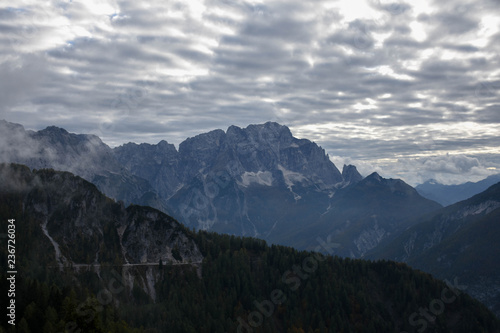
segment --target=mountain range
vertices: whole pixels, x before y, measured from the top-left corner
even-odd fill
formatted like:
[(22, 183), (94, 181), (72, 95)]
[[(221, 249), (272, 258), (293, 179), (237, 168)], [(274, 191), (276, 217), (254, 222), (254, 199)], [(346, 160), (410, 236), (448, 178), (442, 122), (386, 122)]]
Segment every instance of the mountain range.
[[(500, 316), (500, 305), (496, 240), (498, 220), (496, 205), (500, 199), (488, 191), (469, 199), (444, 208), (438, 203), (420, 195), (417, 190), (398, 179), (385, 179), (375, 172), (363, 178), (352, 164), (344, 166), (341, 172), (331, 161), (323, 149), (309, 140), (295, 138), (287, 127), (272, 122), (240, 128), (232, 125), (227, 131), (216, 130), (187, 139), (179, 145), (179, 149), (165, 141), (154, 144), (129, 143), (112, 149), (95, 136), (69, 133), (62, 128), (50, 127), (37, 132), (27, 131), (20, 125), (0, 121), (0, 162), (13, 162), (25, 164), (31, 169), (50, 168), (72, 172), (91, 182), (106, 195), (122, 203), (122, 221), (129, 221), (136, 204), (150, 206), (170, 215), (188, 228), (263, 239), (269, 242), (351, 258), (388, 259), (404, 262), (444, 279), (463, 278), (470, 287), (470, 294), (481, 300)], [(132, 260), (124, 252), (118, 261), (148, 259), (152, 254), (135, 254)], [(80, 243), (102, 242), (98, 236), (89, 231)], [(95, 248), (86, 254), (87, 261), (103, 254)], [(63, 238), (60, 247), (78, 243), (75, 239)], [(47, 222), (47, 233), (57, 236), (57, 228)], [(157, 261), (159, 251), (152, 258)], [(68, 260), (61, 258), (58, 265)], [(146, 242), (160, 242), (152, 239)]]
[(338, 255), (360, 257), (384, 239), (394, 237), (408, 226), (415, 212), (424, 213), (440, 208), (439, 204), (421, 197), (414, 189), (400, 180), (387, 180), (374, 173), (364, 180), (353, 165), (344, 166), (341, 173), (322, 148), (309, 140), (295, 138), (287, 127), (272, 122), (240, 128), (232, 125), (227, 131), (216, 130), (189, 138), (180, 144), (178, 150), (164, 140), (155, 145), (130, 143), (111, 149), (96, 136), (73, 134), (52, 126), (37, 132), (25, 131), (23, 126), (2, 121), (0, 125), (2, 138), (6, 144), (1, 146), (0, 161), (26, 164), (31, 168), (47, 167), (72, 172), (92, 182), (107, 195), (128, 204), (133, 203), (151, 206), (171, 215), (188, 227), (237, 235), (258, 237), (273, 243), (288, 245), (301, 249), (313, 249), (319, 236), (327, 235), (339, 244)]
[(417, 185), (415, 188), (421, 195), (429, 199), (437, 202), (444, 206), (447, 206), (469, 198), (484, 191), (489, 187), (499, 182), (500, 182), (500, 174), (488, 176), (487, 178), (477, 182), (467, 182), (462, 184), (452, 185), (444, 185), (439, 183), (435, 180), (431, 179), (422, 184)]
[[(96, 186), (73, 174), (47, 169), (34, 170), (19, 164), (0, 164), (0, 220), (13, 220), (16, 228), (16, 329), (20, 332), (53, 332), (70, 331), (123, 333), (154, 332), (327, 332), (362, 332), (422, 331), (428, 329), (439, 332), (500, 332), (500, 322), (486, 307), (463, 292), (457, 281), (445, 283), (399, 263), (344, 259), (280, 246), (268, 246), (262, 240), (189, 230), (169, 216), (153, 208), (134, 205), (125, 206), (99, 192)], [(3, 269), (0, 273), (0, 285), (5, 291), (10, 285)], [(6, 268), (7, 247), (0, 247), (0, 264)], [(6, 315), (0, 321), (0, 331), (9, 331)], [(2, 296), (1, 303), (6, 309), (10, 300)], [(3, 222), (1, 232), (7, 232), (7, 225)]]

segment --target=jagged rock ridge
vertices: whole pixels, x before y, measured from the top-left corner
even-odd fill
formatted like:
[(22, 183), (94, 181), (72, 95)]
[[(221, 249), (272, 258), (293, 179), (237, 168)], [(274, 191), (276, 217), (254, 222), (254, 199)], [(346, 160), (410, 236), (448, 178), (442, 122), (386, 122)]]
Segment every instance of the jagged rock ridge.
[[(418, 194), (404, 195), (408, 190), (396, 191), (405, 183), (394, 180), (384, 180), (379, 176), (369, 177), (363, 184), (363, 178), (352, 165), (344, 166), (341, 174), (323, 149), (309, 140), (295, 138), (287, 127), (272, 122), (244, 127), (230, 126), (226, 131), (216, 130), (189, 138), (179, 145), (179, 150), (164, 140), (155, 145), (130, 143), (112, 150), (94, 136), (72, 134), (53, 126), (38, 132), (24, 131), (23, 126), (2, 122), (5, 132), (4, 137), (13, 144), (1, 146), (1, 161), (25, 163), (32, 168), (48, 167), (75, 172), (95, 184), (107, 195), (125, 202), (150, 205), (170, 214), (189, 227), (239, 235), (255, 236), (272, 242), (308, 249), (315, 244), (317, 237), (333, 233), (342, 238), (338, 241), (344, 244), (343, 255), (359, 257), (385, 239), (392, 237), (403, 228), (408, 212), (416, 212), (412, 207), (418, 206), (421, 213), (437, 208), (431, 201), (421, 201)], [(375, 193), (384, 200), (358, 201)], [(369, 185), (375, 178), (380, 186)], [(357, 195), (347, 195), (354, 191), (358, 191)]]
[[(354, 166), (347, 167), (344, 177), (339, 171), (322, 148), (307, 139), (298, 139), (294, 137), (288, 127), (272, 122), (259, 125), (250, 125), (245, 128), (230, 126), (226, 131), (216, 130), (189, 138), (180, 144), (178, 151), (171, 145), (163, 141), (156, 145), (130, 143), (114, 149), (115, 157), (132, 173), (148, 180), (162, 197), (166, 198), (166, 204), (175, 216), (187, 225), (200, 229), (207, 229), (241, 235), (248, 235), (265, 238), (272, 241), (274, 234), (279, 233), (281, 228), (287, 227), (280, 222), (289, 217), (284, 211), (306, 210), (308, 214), (319, 205), (326, 209), (329, 197), (340, 187), (355, 183), (363, 179)], [(315, 201), (319, 202), (314, 204), (314, 208), (309, 205)], [(294, 216), (294, 221), (302, 217)]]

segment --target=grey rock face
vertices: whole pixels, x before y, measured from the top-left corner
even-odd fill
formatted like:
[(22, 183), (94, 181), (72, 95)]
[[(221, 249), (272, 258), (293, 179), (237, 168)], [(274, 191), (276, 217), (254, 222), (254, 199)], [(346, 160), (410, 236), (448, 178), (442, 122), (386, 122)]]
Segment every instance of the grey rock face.
[[(161, 260), (165, 263), (201, 262), (203, 258), (195, 242), (191, 239), (179, 228), (176, 221), (160, 212), (149, 209), (147, 207), (133, 206), (127, 212), (126, 227), (123, 234), (122, 242), (127, 262), (134, 263), (157, 263)], [(177, 259), (175, 254), (173, 251), (178, 251)]]
[(342, 172), (342, 176), (346, 185), (348, 185), (356, 183), (362, 180), (364, 178), (359, 173), (354, 165), (344, 165), (343, 168)]
[[(275, 208), (282, 206), (285, 211), (288, 205), (296, 205), (299, 200), (314, 200), (313, 197), (320, 196), (322, 201), (345, 180), (330, 159), (324, 150), (309, 140), (294, 138), (288, 127), (269, 122), (261, 125), (251, 125), (246, 128), (231, 126), (226, 131), (216, 130), (190, 138), (180, 144), (178, 153), (172, 145), (162, 149), (160, 145), (166, 146), (166, 142), (155, 145), (142, 145), (128, 144), (114, 149), (115, 156), (132, 173), (148, 180), (165, 200), (165, 204), (171, 208), (173, 214), (187, 225), (202, 229), (209, 229), (241, 235), (263, 236), (269, 234), (277, 219), (283, 219), (283, 213)], [(270, 196), (267, 201), (257, 200), (260, 195), (262, 199)]]
[[(76, 135), (54, 126), (38, 132), (25, 131), (22, 126), (3, 121), (1, 134), (4, 144), (0, 146), (0, 161), (26, 164), (31, 168), (50, 168), (72, 172), (96, 184), (101, 191), (113, 198), (129, 203), (148, 205), (173, 214), (187, 225), (205, 229), (211, 229), (243, 235), (266, 235), (276, 228), (276, 219), (284, 219), (280, 207), (286, 210), (289, 205), (297, 206), (298, 201), (317, 201), (325, 205), (325, 200), (344, 180), (341, 174), (322, 149), (309, 140), (294, 138), (287, 127), (271, 122), (260, 125), (251, 125), (246, 128), (231, 126), (227, 131), (217, 130), (190, 138), (180, 144), (178, 151), (164, 140), (156, 145), (130, 143), (112, 150), (94, 135)], [(259, 197), (268, 199), (263, 203)]]
[(179, 154), (173, 145), (169, 144), (165, 141), (161, 141), (157, 145), (129, 143), (121, 146), (114, 149), (114, 155), (117, 159), (128, 171), (134, 175), (147, 180), (149, 184), (153, 184), (156, 191), (161, 198), (167, 198), (173, 194), (178, 188), (181, 183), (181, 179), (177, 172), (180, 170), (179, 161)]
[[(170, 145), (168, 151), (160, 149), (158, 145), (141, 145), (129, 144), (113, 149), (117, 159), (123, 162), (129, 171), (148, 180), (163, 197), (172, 214), (187, 226), (226, 233), (264, 238), (269, 241), (309, 249), (317, 245), (314, 240), (328, 231), (337, 235), (338, 242), (344, 245), (342, 254), (358, 257), (377, 246), (383, 240), (392, 237), (407, 226), (404, 221), (415, 214), (439, 208), (438, 204), (424, 199), (412, 188), (400, 180), (386, 179), (375, 173), (364, 179), (353, 165), (343, 166), (342, 175), (322, 148), (308, 140), (295, 138), (287, 127), (270, 122), (260, 125), (250, 125), (245, 128), (230, 126), (227, 131), (217, 130), (190, 138), (181, 143), (178, 152)], [(338, 236), (338, 226), (349, 220), (354, 222)], [(372, 225), (373, 215), (380, 219), (376, 229)]]

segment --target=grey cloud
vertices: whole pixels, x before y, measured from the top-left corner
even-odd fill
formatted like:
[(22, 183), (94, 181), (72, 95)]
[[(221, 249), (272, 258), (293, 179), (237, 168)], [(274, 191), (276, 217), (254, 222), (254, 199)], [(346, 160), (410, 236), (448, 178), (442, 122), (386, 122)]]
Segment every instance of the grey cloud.
[(439, 22), (439, 29), (441, 33), (460, 35), (475, 29), (478, 27), (479, 21), (465, 17), (460, 14), (453, 13), (453, 14), (444, 14), (438, 15), (434, 18), (435, 22)]
[(242, 38), (248, 37), (254, 39), (253, 38), (278, 41), (293, 40), (294, 43), (305, 43), (311, 40), (313, 31), (307, 28), (315, 22), (302, 22), (286, 17), (278, 17), (272, 20), (262, 19), (261, 22), (254, 20), (249, 21), (240, 31)]
[(462, 35), (468, 32), (472, 31), (478, 27), (480, 16), (477, 15), (477, 4), (472, 2), (467, 3), (463, 2), (436, 3), (440, 7), (440, 11), (432, 14), (423, 14), (418, 17), (418, 20), (431, 28), (431, 38), (438, 38), (458, 36)]
[(443, 46), (441, 47), (448, 49), (466, 53), (474, 53), (480, 51), (480, 48), (470, 45), (459, 45), (443, 44)]
[(500, 123), (500, 104), (496, 104), (492, 105), (480, 110), (475, 111), (474, 120), (479, 123), (496, 124)]
[(0, 64), (0, 111), (3, 112), (7, 109), (21, 103), (24, 103), (33, 96), (38, 87), (43, 81), (47, 74), (46, 70), (47, 66), (46, 60), (43, 56), (29, 55), (24, 55), (15, 60), (7, 61)]
[(473, 167), (479, 167), (479, 161), (475, 158), (468, 157), (466, 156), (444, 155), (437, 157), (416, 159), (415, 161), (419, 163), (427, 171), (457, 174), (461, 174), (465, 172), (469, 172)]
[(393, 16), (401, 15), (402, 14), (410, 11), (412, 7), (407, 3), (401, 1), (387, 2), (383, 2), (379, 0), (369, 0), (369, 3), (371, 7), (388, 13), (389, 14)]
[[(399, 161), (401, 169), (405, 170), (404, 176), (408, 175), (411, 183), (415, 184), (422, 183), (428, 179), (433, 178), (442, 183), (451, 184), (459, 182), (459, 179), (463, 179), (464, 175), (472, 181), (477, 181), (495, 173), (495, 170), (488, 170), (486, 166), (480, 159), (474, 157), (470, 157), (462, 155), (443, 155), (441, 156), (404, 160)], [(411, 173), (413, 170), (413, 176)]]
[[(32, 55), (23, 54), (37, 40), (20, 38), (14, 27), (25, 17), (1, 9), (0, 55), (16, 57), (35, 67), (19, 67), (14, 60), (0, 58), (0, 111), (3, 118), (37, 129), (54, 124), (75, 132), (97, 133), (110, 146), (130, 141), (156, 143), (162, 139), (177, 144), (187, 137), (217, 128), (224, 129), (233, 124), (241, 126), (273, 120), (288, 125), (305, 137), (312, 137), (332, 155), (350, 156), (365, 160), (431, 152), (436, 154), (470, 148), (495, 147), (499, 139), (484, 132), (482, 137), (473, 132), (466, 138), (436, 130), (462, 122), (475, 122), (480, 126), (498, 125), (498, 77), (491, 77), (497, 68), (500, 34), (491, 37), (484, 48), (473, 43), (474, 33), (478, 32), (482, 13), (497, 13), (500, 9), (486, 1), (473, 8), (465, 4), (435, 2), (436, 12), (419, 18), (430, 38), (419, 42), (412, 37), (410, 24), (415, 14), (411, 4), (371, 0), (371, 6), (382, 14), (381, 18), (362, 17), (340, 24), (344, 19), (338, 9), (323, 10), (320, 2), (267, 2), (261, 5), (213, 0), (204, 2), (207, 9), (200, 19), (190, 14), (189, 4), (178, 2), (151, 2), (148, 10), (137, 2), (121, 1), (116, 12), (101, 16), (89, 13), (83, 3), (67, 3), (65, 8), (47, 8), (50, 15), (65, 14), (71, 24), (66, 29), (81, 27), (93, 37), (76, 36), (62, 44), (48, 46), (43, 52), (33, 47)], [(370, 97), (378, 109), (356, 110), (356, 104), (367, 104)], [(46, 36), (51, 29), (34, 24), (37, 36)], [(345, 129), (324, 130), (322, 124), (335, 124)], [(445, 51), (455, 55), (452, 59), (442, 60), (439, 55)], [(379, 34), (387, 34), (383, 44), (378, 43)], [(403, 128), (415, 126), (411, 133), (405, 133)], [(10, 46), (12, 39), (19, 41), (15, 49)], [(175, 11), (179, 16), (166, 17)]]

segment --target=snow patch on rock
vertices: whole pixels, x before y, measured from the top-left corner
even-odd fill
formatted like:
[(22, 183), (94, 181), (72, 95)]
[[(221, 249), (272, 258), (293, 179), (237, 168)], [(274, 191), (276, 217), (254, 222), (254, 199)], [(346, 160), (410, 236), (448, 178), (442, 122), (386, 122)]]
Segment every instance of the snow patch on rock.
[(273, 180), (272, 173), (269, 171), (260, 171), (256, 172), (246, 172), (241, 175), (242, 180), (240, 184), (246, 187), (254, 183), (257, 184), (267, 186), (272, 186)]

